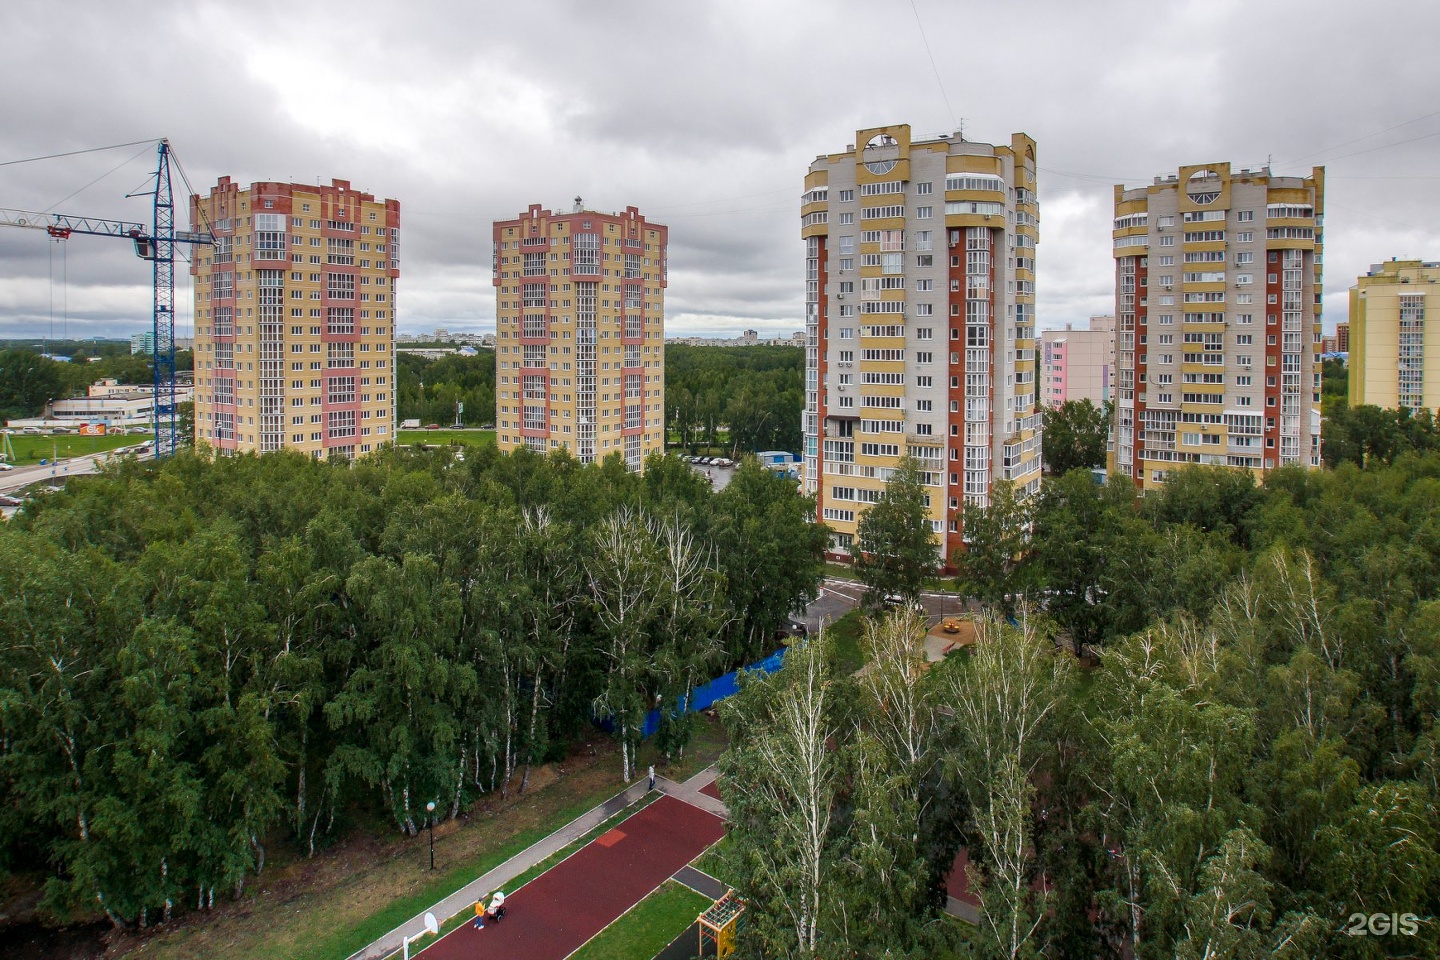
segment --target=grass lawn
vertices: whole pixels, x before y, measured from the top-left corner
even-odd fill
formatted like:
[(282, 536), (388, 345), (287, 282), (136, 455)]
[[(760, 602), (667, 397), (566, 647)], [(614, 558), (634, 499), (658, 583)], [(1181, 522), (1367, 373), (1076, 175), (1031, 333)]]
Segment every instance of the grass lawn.
[(402, 430), (397, 432), (396, 441), (398, 445), (425, 444), (459, 444), (472, 446), (495, 445), (496, 430), (469, 429), (465, 430), (442, 429), (430, 430), (419, 430)]
[[(553, 767), (536, 770), (526, 796), (491, 801), (497, 809), (472, 809), (469, 820), (436, 826), (436, 872), (426, 871), (427, 838), (357, 836), (309, 861), (275, 845), (264, 877), (252, 878), (244, 899), (218, 907), (213, 915), (188, 918), (172, 928), (145, 939), (126, 938), (116, 955), (138, 949), (155, 960), (199, 960), (216, 956), (234, 960), (341, 960), (622, 789), (619, 758), (611, 743), (597, 738), (598, 755), (577, 754), (562, 764), (567, 772), (558, 779)], [(682, 780), (714, 762), (728, 745), (723, 725), (702, 715), (684, 760), (666, 765), (647, 742), (642, 748), (639, 774), (652, 762), (660, 774)], [(514, 880), (515, 888), (575, 850), (572, 845)], [(464, 913), (441, 923), (443, 932), (468, 920)], [(592, 837), (618, 822), (614, 819), (588, 835)], [(643, 804), (626, 809), (620, 819), (642, 808)]]
[(648, 764), (656, 765), (657, 774), (676, 782), (682, 782), (717, 761), (719, 757), (728, 747), (728, 736), (722, 723), (717, 719), (711, 719), (702, 713), (697, 718), (696, 727), (683, 759), (673, 758), (669, 763), (654, 748), (652, 739), (643, 743), (636, 764), (639, 775), (644, 776)]
[(580, 753), (566, 760), (562, 777), (552, 766), (535, 771), (525, 797), (494, 798), (489, 809), (473, 808), (468, 821), (450, 821), (436, 826), (436, 872), (427, 871), (427, 837), (378, 836), (360, 830), (345, 842), (310, 859), (272, 845), (271, 864), (262, 877), (252, 879), (242, 900), (218, 905), (214, 915), (189, 917), (170, 929), (147, 938), (128, 937), (113, 949), (116, 955), (139, 949), (148, 959), (179, 960), (224, 957), (228, 960), (341, 960), (622, 789), (618, 756), (605, 744), (594, 757)]
[(672, 880), (668, 881), (570, 956), (572, 960), (649, 960), (682, 934), (711, 903), (709, 899)]
[(865, 660), (861, 645), (864, 616), (860, 608), (856, 608), (840, 619), (829, 625), (827, 632), (834, 646), (839, 668), (845, 674), (852, 674), (864, 665)]
[(701, 855), (693, 864), (696, 869), (733, 888), (733, 872), (727, 860), (733, 845), (731, 835), (728, 834)]
[(101, 436), (57, 435), (53, 436), (15, 434), (10, 438), (16, 457), (14, 464), (19, 465), (34, 464), (57, 455), (61, 458), (80, 456), (111, 450), (124, 446), (137, 445), (150, 438), (151, 434), (139, 435), (109, 434)]

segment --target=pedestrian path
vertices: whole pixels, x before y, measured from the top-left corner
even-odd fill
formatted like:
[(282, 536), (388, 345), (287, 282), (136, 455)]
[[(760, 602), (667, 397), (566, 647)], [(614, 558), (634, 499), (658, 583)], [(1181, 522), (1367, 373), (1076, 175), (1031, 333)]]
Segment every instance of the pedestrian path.
[(640, 780), (471, 882), (425, 911), (411, 918), (353, 955), (348, 960), (378, 960), (401, 951), (405, 936), (415, 938), (424, 932), (424, 912), (431, 912), (443, 923), (446, 919), (471, 908), (476, 900), (488, 897), (491, 892), (505, 887), (518, 876), (587, 834), (609, 818), (642, 799), (648, 792), (647, 782)]
[(675, 873), (671, 879), (713, 900), (718, 900), (726, 894), (730, 889), (727, 885), (692, 866), (687, 865)]
[(719, 768), (713, 765), (696, 774), (681, 784), (660, 776), (656, 776), (656, 788), (664, 794), (675, 797), (691, 805), (728, 820), (728, 808), (720, 799), (704, 792), (704, 788), (710, 786), (719, 776)]
[(522, 956), (530, 960), (564, 960), (650, 895), (726, 833), (722, 819), (672, 796), (661, 796), (506, 896), (507, 915), (503, 922), (490, 921), (480, 930), (465, 922), (425, 949), (420, 960), (510, 960)]

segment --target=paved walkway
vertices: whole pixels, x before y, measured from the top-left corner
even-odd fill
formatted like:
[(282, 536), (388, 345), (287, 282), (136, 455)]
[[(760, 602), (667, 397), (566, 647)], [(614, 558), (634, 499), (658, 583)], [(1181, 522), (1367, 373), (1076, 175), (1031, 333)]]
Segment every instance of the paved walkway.
[(656, 788), (664, 794), (669, 795), (715, 815), (728, 820), (728, 809), (722, 801), (701, 791), (719, 777), (719, 769), (713, 765), (696, 774), (681, 784), (663, 777), (656, 776)]
[[(617, 813), (640, 800), (650, 791), (643, 777), (630, 786), (514, 856), (429, 908), (441, 923), (458, 913), (471, 911), (476, 900), (487, 897), (495, 890), (504, 888), (519, 875), (582, 837)], [(403, 923), (352, 956), (348, 960), (376, 960), (401, 951), (404, 936), (416, 937), (424, 932), (423, 912)]]
[(661, 796), (507, 896), (508, 917), (502, 923), (489, 923), (480, 931), (465, 923), (425, 949), (420, 960), (564, 960), (633, 908), (725, 834), (725, 824), (720, 818), (672, 796)]

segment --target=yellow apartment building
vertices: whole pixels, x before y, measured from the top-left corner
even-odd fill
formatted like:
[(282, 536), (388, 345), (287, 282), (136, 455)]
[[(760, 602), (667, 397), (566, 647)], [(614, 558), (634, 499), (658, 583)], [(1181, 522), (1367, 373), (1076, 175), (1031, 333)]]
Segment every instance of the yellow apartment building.
[(1319, 400), (1324, 197), (1324, 169), (1316, 167), (1310, 177), (1278, 177), (1266, 169), (1233, 171), (1228, 162), (1186, 166), (1141, 188), (1115, 187), (1113, 247), (1116, 266), (1116, 405), (1110, 466), (1147, 489), (1164, 482), (1167, 473), (1180, 464), (1200, 463), (1263, 471), (1290, 464), (1320, 465)]
[(494, 222), (493, 281), (497, 297), (497, 441), (502, 452), (524, 447), (543, 453), (563, 448), (585, 464), (620, 453), (629, 469), (639, 471), (650, 453), (664, 453), (664, 291), (667, 285), (668, 227), (650, 222), (632, 205), (619, 214), (587, 210), (577, 196), (573, 211), (556, 213), (533, 204), (517, 218)]
[(1428, 307), (1440, 318), (1440, 263), (1393, 260), (1374, 265), (1349, 291), (1349, 405), (1367, 404), (1388, 408), (1428, 409), (1433, 412), (1440, 407), (1440, 337), (1426, 337), (1425, 321)]
[(191, 228), (215, 233), (214, 247), (198, 247), (191, 266), (195, 303), (195, 440), (221, 455), (295, 448), (317, 457), (355, 458), (394, 441), (395, 416), (394, 319), (399, 267), (399, 203), (354, 190), (347, 181), (335, 180), (328, 186), (265, 182), (243, 187), (224, 176), (207, 195), (190, 197)]
[(835, 530), (832, 551), (838, 557), (849, 556), (863, 512), (877, 499), (899, 460), (908, 454), (922, 465), (932, 527), (941, 541), (945, 561), (963, 550), (962, 510), (966, 501), (986, 506), (995, 479), (1012, 479), (1023, 495), (1038, 491), (1041, 471), (1041, 418), (1037, 396), (1035, 261), (1039, 219), (1035, 141), (1021, 133), (1002, 146), (968, 141), (959, 134), (916, 140), (905, 123), (859, 131), (844, 151), (820, 156), (809, 166), (800, 213), (806, 260), (806, 395), (802, 419), (805, 490), (818, 498), (818, 518)]

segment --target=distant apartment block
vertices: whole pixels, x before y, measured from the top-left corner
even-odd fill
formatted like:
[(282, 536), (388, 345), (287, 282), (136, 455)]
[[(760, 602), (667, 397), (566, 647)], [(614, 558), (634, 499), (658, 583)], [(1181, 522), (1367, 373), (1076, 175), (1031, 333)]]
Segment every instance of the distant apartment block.
[(595, 462), (617, 452), (629, 469), (640, 470), (647, 454), (664, 452), (664, 291), (667, 285), (668, 227), (647, 221), (635, 206), (615, 214), (586, 210), (578, 197), (573, 212), (555, 213), (535, 204), (515, 219), (494, 222), (493, 282), (497, 296), (497, 439), (502, 452), (524, 447), (543, 453), (564, 448), (583, 463)]
[(395, 416), (394, 315), (398, 275), (399, 201), (377, 199), (337, 179), (327, 186), (262, 181), (245, 188), (223, 176), (207, 196), (190, 197), (192, 227), (214, 231), (216, 246), (198, 249), (191, 267), (195, 300), (195, 439), (224, 454), (296, 449), (317, 457), (352, 458), (393, 441)]
[(154, 355), (154, 331), (150, 331), (130, 335), (130, 351), (132, 355)]
[(1338, 351), (1344, 353), (1349, 351), (1350, 347), (1350, 324), (1347, 322), (1341, 322), (1337, 324), (1336, 333), (1336, 344)]
[(1043, 365), (1042, 402), (1053, 408), (1071, 400), (1088, 399), (1099, 409), (1112, 398), (1115, 379), (1115, 316), (1096, 316), (1090, 318), (1088, 329), (1074, 329), (1068, 322), (1064, 330), (1041, 332)]
[(995, 480), (1011, 479), (1024, 495), (1038, 490), (1041, 471), (1036, 357), (1035, 262), (1038, 222), (1035, 142), (1017, 133), (1006, 146), (969, 142), (958, 135), (913, 141), (907, 124), (858, 131), (854, 144), (811, 163), (802, 196), (801, 229), (806, 251), (806, 394), (803, 420), (805, 489), (818, 497), (818, 517), (833, 528), (835, 554), (851, 552), (860, 520), (904, 455), (919, 461), (929, 496), (929, 517), (947, 559), (963, 550), (962, 512), (965, 502), (986, 505)]
[(1259, 472), (1290, 464), (1318, 466), (1321, 457), (1318, 421), (1323, 232), (1324, 170), (1315, 167), (1310, 177), (1278, 177), (1266, 169), (1233, 171), (1227, 162), (1180, 167), (1179, 172), (1140, 188), (1115, 187), (1114, 256), (1116, 261), (1117, 373), (1114, 442), (1110, 466), (1147, 488), (1163, 482), (1168, 471), (1186, 462), (1225, 465)]
[(1432, 330), (1427, 337), (1426, 319), (1440, 319), (1440, 263), (1393, 260), (1374, 265), (1350, 290), (1347, 336), (1349, 351), (1349, 405), (1367, 404), (1389, 408), (1429, 409), (1433, 413), (1440, 405), (1440, 338)]

